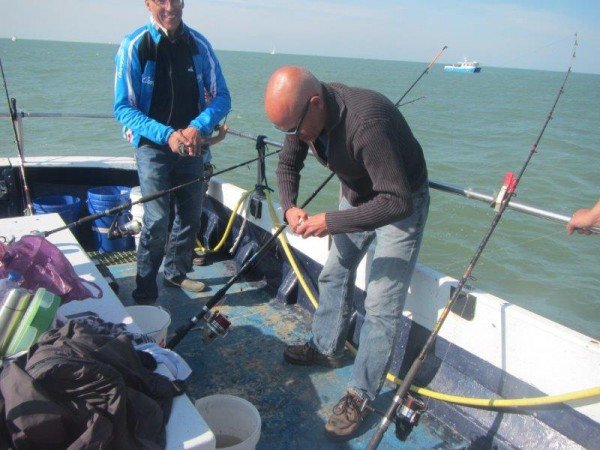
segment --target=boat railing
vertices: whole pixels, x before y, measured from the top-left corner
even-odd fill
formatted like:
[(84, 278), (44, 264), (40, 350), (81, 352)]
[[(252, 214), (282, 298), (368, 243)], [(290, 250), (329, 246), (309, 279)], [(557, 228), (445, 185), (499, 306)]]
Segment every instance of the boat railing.
[[(432, 189), (464, 197), (468, 199), (475, 200), (493, 206), (495, 205), (495, 196), (478, 192), (469, 188), (459, 187), (436, 181), (430, 180), (429, 185)], [(19, 129), (22, 129), (22, 118), (69, 118), (92, 119), (115, 119), (112, 114), (75, 113), (69, 112), (34, 112), (18, 111), (16, 115), (16, 119), (19, 123)], [(569, 222), (570, 216), (557, 213), (521, 203), (515, 202), (511, 200), (508, 206), (511, 210), (555, 222), (565, 224)], [(234, 130), (230, 128), (227, 133), (238, 137), (255, 141), (260, 137), (250, 133)], [(283, 147), (283, 143), (270, 139), (266, 138), (262, 140), (266, 144), (281, 148)], [(0, 113), (0, 117), (11, 117), (6, 113)], [(599, 228), (593, 226), (592, 231), (596, 232), (600, 232)]]

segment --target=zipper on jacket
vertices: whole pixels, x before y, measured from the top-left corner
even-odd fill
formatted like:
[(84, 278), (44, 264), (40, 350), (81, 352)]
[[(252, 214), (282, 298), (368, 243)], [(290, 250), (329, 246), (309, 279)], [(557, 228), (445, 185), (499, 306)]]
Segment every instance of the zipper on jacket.
[(169, 55), (169, 77), (171, 88), (171, 100), (169, 113), (167, 121), (167, 125), (171, 125), (171, 119), (173, 114), (174, 106), (174, 100), (175, 92), (173, 78), (173, 74), (172, 61), (171, 59), (172, 55)]

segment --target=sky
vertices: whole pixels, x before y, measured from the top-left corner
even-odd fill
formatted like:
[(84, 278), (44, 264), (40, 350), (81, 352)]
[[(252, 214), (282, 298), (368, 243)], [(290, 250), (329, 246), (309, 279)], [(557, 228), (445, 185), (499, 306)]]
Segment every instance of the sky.
[[(268, 52), (275, 48), (278, 53), (350, 57), (427, 62), (444, 46), (448, 47), (439, 62), (450, 63), (466, 58), (479, 61), (483, 67), (488, 66), (563, 71), (569, 66), (574, 33), (578, 31), (579, 43), (574, 71), (600, 74), (600, 0), (516, 0), (496, 1), (474, 0), (327, 0), (188, 0), (185, 5), (184, 21), (205, 35), (216, 49), (227, 50)], [(0, 0), (0, 37), (86, 42), (119, 43), (123, 36), (147, 21), (149, 14), (142, 0)]]

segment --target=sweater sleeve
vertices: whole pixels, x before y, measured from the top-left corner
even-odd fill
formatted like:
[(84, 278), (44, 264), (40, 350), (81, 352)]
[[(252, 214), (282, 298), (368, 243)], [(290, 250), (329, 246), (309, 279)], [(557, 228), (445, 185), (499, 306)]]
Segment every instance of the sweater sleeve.
[(362, 124), (353, 138), (353, 145), (355, 158), (362, 162), (372, 182), (372, 186), (375, 196), (370, 200), (352, 209), (326, 212), (326, 221), (330, 234), (372, 230), (407, 217), (411, 214), (413, 209), (410, 185), (408, 181), (400, 148), (408, 144), (401, 140), (400, 134), (386, 119), (377, 119)]
[(287, 210), (296, 205), (300, 180), (300, 172), (304, 166), (304, 161), (308, 152), (308, 146), (295, 137), (288, 136), (284, 142), (284, 146), (279, 155), (278, 165), (276, 171), (280, 200), (284, 215)]

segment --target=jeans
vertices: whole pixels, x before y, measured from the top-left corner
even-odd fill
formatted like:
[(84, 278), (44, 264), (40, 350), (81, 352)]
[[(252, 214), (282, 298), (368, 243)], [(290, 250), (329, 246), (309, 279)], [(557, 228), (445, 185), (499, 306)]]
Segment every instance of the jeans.
[[(192, 270), (193, 251), (196, 237), (200, 227), (202, 183), (197, 182), (175, 191), (170, 195), (165, 195), (144, 204), (143, 228), (137, 252), (137, 264), (136, 289), (133, 294), (135, 298), (153, 299), (157, 298), (158, 292), (156, 278), (164, 256), (164, 278), (171, 279), (183, 276)], [(182, 157), (172, 152), (168, 146), (157, 146), (143, 145), (137, 149), (136, 154), (141, 193), (145, 196), (203, 177), (204, 162), (202, 157)], [(174, 201), (174, 218), (169, 238), (167, 240), (171, 208), (170, 209), (171, 195)]]
[[(422, 189), (412, 194), (414, 211), (411, 216), (375, 230), (334, 235), (327, 261), (319, 277), (319, 292), (320, 302), (313, 318), (311, 344), (321, 353), (331, 356), (340, 355), (343, 351), (353, 307), (353, 296), (357, 267), (375, 238), (377, 242), (370, 268), (365, 301), (365, 318), (359, 335), (359, 348), (352, 370), (352, 377), (347, 388), (371, 400), (375, 398), (384, 381), (411, 278), (416, 264), (429, 208), (429, 192), (427, 182)], [(340, 210), (353, 208), (346, 199), (341, 199)]]

